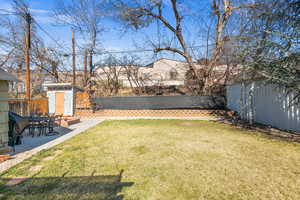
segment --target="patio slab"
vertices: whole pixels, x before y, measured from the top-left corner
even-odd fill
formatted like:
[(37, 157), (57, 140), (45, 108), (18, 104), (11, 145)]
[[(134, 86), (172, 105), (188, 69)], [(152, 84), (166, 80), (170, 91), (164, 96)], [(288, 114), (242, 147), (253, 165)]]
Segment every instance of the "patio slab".
[(96, 118), (90, 119), (84, 118), (80, 123), (72, 125), (71, 126), (67, 128), (61, 127), (56, 130), (60, 132), (60, 134), (59, 135), (51, 136), (47, 136), (35, 137), (25, 136), (23, 139), (23, 144), (21, 145), (17, 145), (15, 151), (13, 158), (0, 163), (0, 173), (1, 173), (35, 154), (41, 151), (42, 150), (48, 149), (61, 143), (69, 139), (90, 128), (94, 126), (103, 121), (104, 121), (104, 119)]

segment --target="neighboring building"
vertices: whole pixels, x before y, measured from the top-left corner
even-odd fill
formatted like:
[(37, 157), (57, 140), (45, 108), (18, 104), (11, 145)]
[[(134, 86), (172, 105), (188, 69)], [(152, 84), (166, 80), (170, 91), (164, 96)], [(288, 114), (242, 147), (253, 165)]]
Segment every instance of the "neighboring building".
[(7, 151), (8, 149), (8, 132), (9, 128), (8, 125), (9, 116), (8, 118), (9, 107), (8, 102), (9, 96), (8, 92), (9, 88), (9, 83), (12, 82), (20, 82), (16, 78), (7, 72), (2, 69), (0, 69), (0, 153), (3, 151)]
[[(149, 84), (172, 85), (184, 85), (186, 80), (185, 76), (189, 69), (187, 62), (173, 60), (164, 58), (162, 58), (152, 63), (147, 65), (140, 70), (141, 74), (145, 74), (150, 77), (151, 81)], [(241, 65), (233, 66), (229, 66), (225, 64), (220, 64), (215, 66), (212, 73), (213, 79), (211, 80), (223, 84), (226, 79), (225, 73), (228, 73), (228, 77), (229, 77), (238, 73), (241, 71)], [(201, 59), (200, 62), (195, 62), (194, 65), (198, 74), (202, 74), (200, 72), (206, 70), (209, 60), (205, 59)]]
[(163, 58), (158, 60), (143, 67), (140, 71), (141, 76), (148, 76), (150, 80), (147, 83), (147, 85), (165, 85), (163, 86), (170, 85), (184, 85), (185, 75), (188, 69), (188, 66), (186, 62), (179, 61)]
[[(100, 65), (96, 68), (95, 73), (95, 80), (98, 81), (107, 81), (110, 79), (111, 81), (116, 80), (118, 80), (119, 84), (120, 84), (125, 87), (130, 87), (130, 82), (129, 82), (127, 73), (125, 67), (120, 65), (112, 66), (104, 65)], [(135, 67), (137, 68), (141, 66), (129, 66), (131, 67)]]
[[(186, 80), (186, 74), (189, 69), (188, 65), (186, 62), (169, 59), (163, 58), (144, 66), (129, 66), (138, 68), (138, 77), (143, 83), (144, 86), (152, 86), (156, 85), (163, 86), (177, 86), (184, 85)], [(95, 71), (95, 75), (98, 80), (118, 79), (121, 85), (126, 87), (130, 87), (130, 83), (128, 79), (128, 74), (123, 66), (117, 65), (115, 66), (99, 65)], [(213, 76), (216, 78), (212, 81), (221, 81), (226, 78), (223, 78), (226, 71), (228, 70), (228, 66), (224, 64), (215, 67), (213, 71)], [(203, 63), (194, 63), (198, 74), (207, 67), (207, 64)], [(238, 72), (235, 70), (229, 70), (229, 75), (235, 74)]]
[(300, 105), (292, 103), (291, 104), (291, 100), (296, 96), (295, 92), (291, 92), (287, 89), (282, 86), (271, 84), (267, 84), (264, 77), (262, 75), (252, 72), (245, 72), (245, 74), (239, 74), (227, 87), (227, 107), (230, 109), (238, 112), (242, 119), (267, 125), (281, 129), (285, 130), (292, 131), (300, 132)]
[[(26, 79), (26, 70), (21, 70), (23, 71), (17, 70), (12, 70), (9, 72), (20, 80), (20, 82), (11, 82), (9, 86), (9, 90), (10, 96), (17, 98), (21, 98), (25, 97), (26, 85), (25, 87)], [(30, 80), (31, 94), (34, 98), (35, 97), (39, 95), (44, 91), (42, 85), (45, 81), (50, 80), (52, 78), (49, 74), (44, 71), (37, 71), (31, 70), (30, 75)]]

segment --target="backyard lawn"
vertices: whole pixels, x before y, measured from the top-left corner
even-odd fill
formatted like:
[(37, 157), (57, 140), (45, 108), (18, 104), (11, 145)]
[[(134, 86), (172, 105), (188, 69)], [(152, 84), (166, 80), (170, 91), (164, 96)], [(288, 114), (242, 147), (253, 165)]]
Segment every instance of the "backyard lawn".
[[(258, 133), (242, 130), (226, 125), (211, 121), (157, 120), (130, 120), (126, 121), (106, 121), (51, 149), (40, 153), (12, 168), (1, 175), (0, 194), (0, 199), (13, 200), (29, 199), (34, 200), (63, 200), (72, 199), (76, 200), (127, 199), (156, 200), (190, 199), (201, 200), (227, 200), (248, 199), (281, 200), (285, 199), (296, 200), (300, 199), (300, 145), (268, 138), (262, 136)], [(11, 183), (25, 177), (30, 177), (19, 184), (4, 185), (9, 179)]]

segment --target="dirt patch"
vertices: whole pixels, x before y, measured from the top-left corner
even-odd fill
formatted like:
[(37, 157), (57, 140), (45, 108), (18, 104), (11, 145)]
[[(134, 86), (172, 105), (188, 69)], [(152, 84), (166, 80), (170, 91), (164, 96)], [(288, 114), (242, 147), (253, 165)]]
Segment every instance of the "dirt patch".
[(54, 152), (56, 156), (57, 155), (58, 155), (62, 153), (64, 151), (59, 149)]
[(179, 125), (184, 126), (193, 126), (200, 125), (196, 122), (192, 121), (183, 121), (185, 122), (180, 122)]
[(38, 165), (30, 167), (30, 169), (28, 170), (36, 172), (41, 170), (42, 168), (42, 166), (41, 165)]
[(12, 186), (20, 183), (29, 178), (27, 177), (15, 177), (17, 178), (13, 178), (9, 180), (9, 181), (5, 183), (5, 185)]
[(43, 157), (42, 161), (47, 161), (52, 160), (56, 157), (54, 156), (49, 156), (44, 158)]

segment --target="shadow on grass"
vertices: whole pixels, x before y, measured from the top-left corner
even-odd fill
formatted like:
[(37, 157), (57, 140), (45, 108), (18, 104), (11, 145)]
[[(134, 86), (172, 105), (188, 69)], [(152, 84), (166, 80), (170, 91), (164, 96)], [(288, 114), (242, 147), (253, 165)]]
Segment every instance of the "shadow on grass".
[[(123, 200), (123, 195), (119, 194), (123, 187), (129, 187), (133, 185), (133, 182), (121, 182), (121, 179), (123, 171), (121, 171), (119, 175), (93, 176), (63, 177), (38, 177), (30, 178), (16, 185), (10, 186), (4, 186), (0, 187), (0, 190), (3, 196), (0, 195), (0, 199), (11, 200), (16, 199), (25, 200), (51, 200), (81, 200), (85, 199), (94, 200)], [(4, 182), (3, 178), (1, 182)]]

